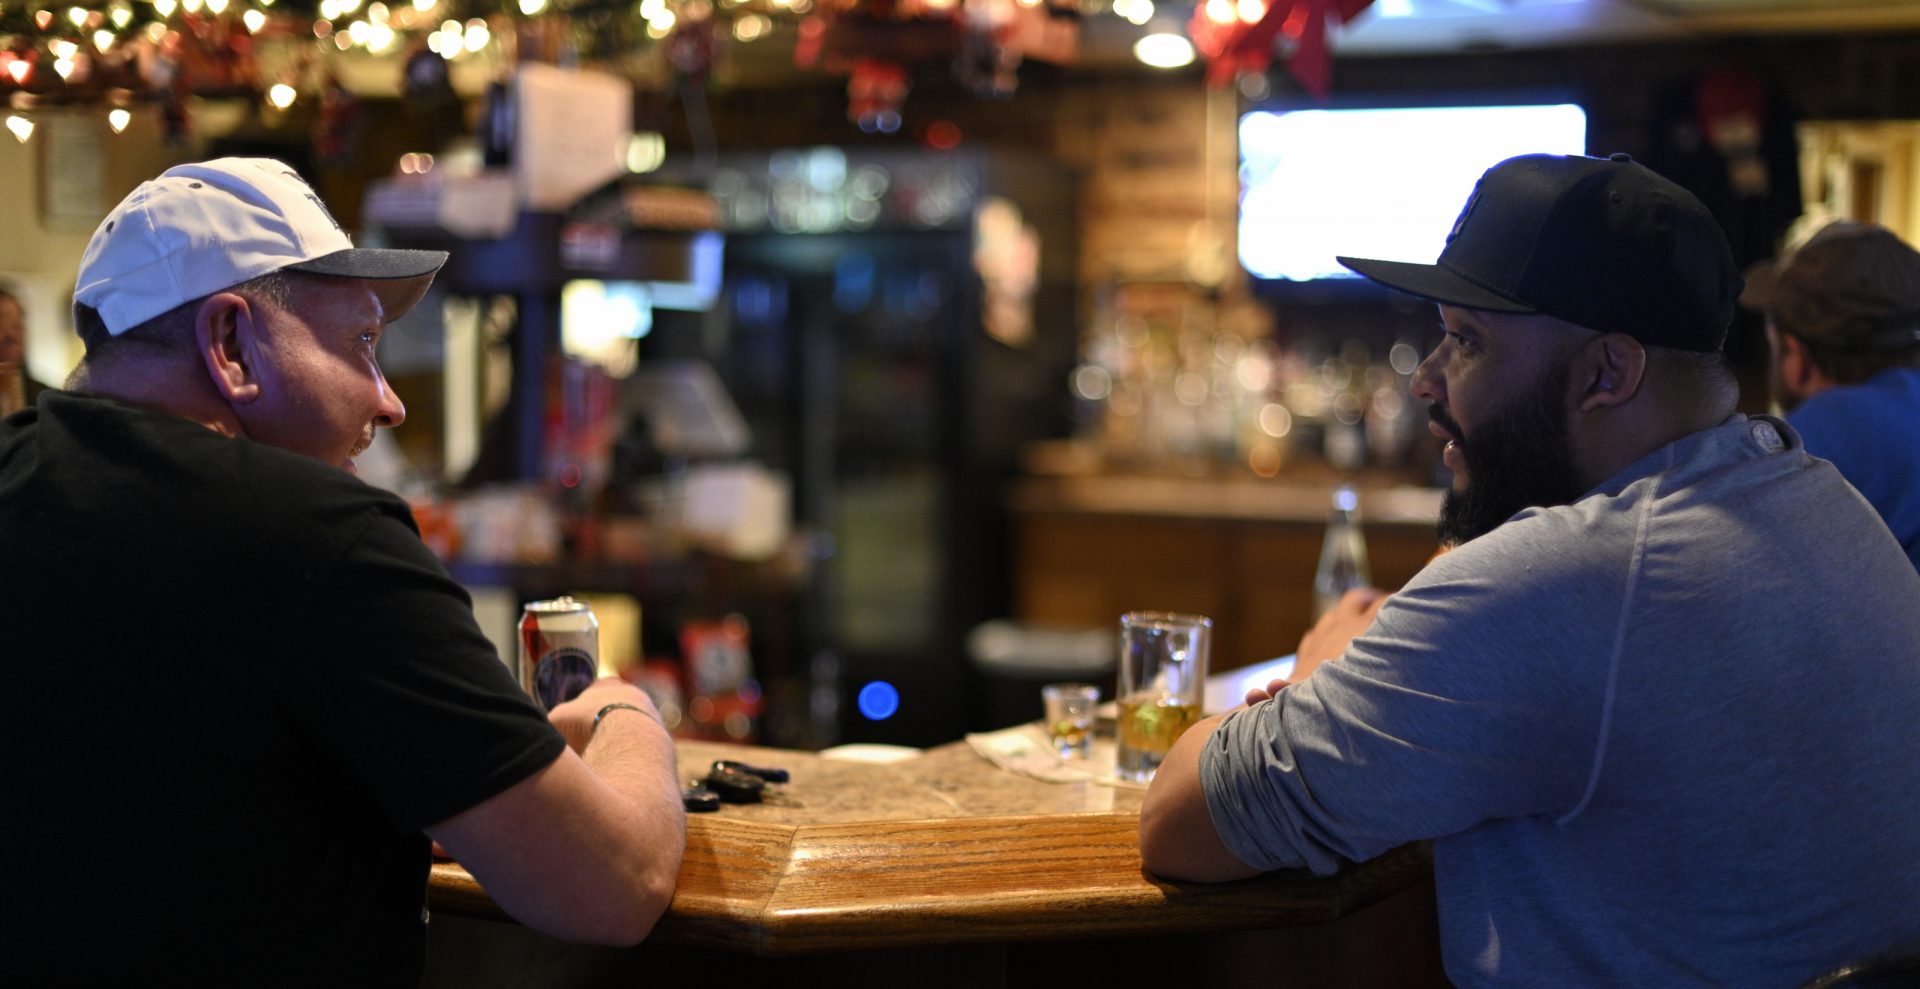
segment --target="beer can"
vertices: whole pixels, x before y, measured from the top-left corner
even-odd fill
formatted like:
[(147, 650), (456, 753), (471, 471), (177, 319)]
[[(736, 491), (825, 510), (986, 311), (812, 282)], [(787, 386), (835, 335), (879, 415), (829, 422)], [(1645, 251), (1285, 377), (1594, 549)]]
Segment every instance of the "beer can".
[(523, 687), (543, 710), (548, 710), (577, 696), (593, 683), (598, 673), (598, 624), (588, 605), (566, 596), (551, 600), (529, 602), (525, 606), (520, 624), (520, 650), (519, 675)]

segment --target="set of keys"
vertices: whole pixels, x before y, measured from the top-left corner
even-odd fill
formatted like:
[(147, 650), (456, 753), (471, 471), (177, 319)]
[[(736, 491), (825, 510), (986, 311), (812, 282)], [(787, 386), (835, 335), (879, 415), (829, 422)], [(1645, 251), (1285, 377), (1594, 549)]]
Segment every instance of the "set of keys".
[(705, 778), (693, 782), (683, 790), (683, 805), (688, 812), (709, 812), (718, 810), (721, 803), (754, 803), (762, 800), (770, 784), (785, 784), (791, 777), (786, 769), (757, 767), (730, 760), (715, 760)]

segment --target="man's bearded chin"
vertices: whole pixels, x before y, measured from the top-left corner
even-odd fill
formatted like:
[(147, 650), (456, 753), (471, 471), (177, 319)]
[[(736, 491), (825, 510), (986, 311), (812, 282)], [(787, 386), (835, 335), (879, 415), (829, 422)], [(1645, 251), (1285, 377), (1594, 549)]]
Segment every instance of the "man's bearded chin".
[[(1569, 504), (1586, 491), (1577, 478), (1568, 435), (1565, 395), (1571, 371), (1563, 365), (1543, 374), (1536, 386), (1478, 424), (1470, 441), (1458, 442), (1467, 480), (1462, 490), (1449, 490), (1444, 499), (1437, 528), (1442, 545), (1459, 545), (1492, 531), (1525, 508)], [(1443, 413), (1437, 417), (1459, 436)]]

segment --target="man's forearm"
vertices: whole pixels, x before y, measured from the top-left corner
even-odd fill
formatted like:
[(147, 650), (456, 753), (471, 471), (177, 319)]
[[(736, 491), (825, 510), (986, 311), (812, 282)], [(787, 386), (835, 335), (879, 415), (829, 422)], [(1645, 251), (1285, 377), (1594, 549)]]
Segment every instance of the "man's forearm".
[(604, 713), (581, 757), (588, 767), (633, 806), (647, 862), (664, 872), (668, 890), (677, 873), (685, 838), (685, 817), (678, 779), (675, 745), (664, 727), (650, 711), (619, 708)]
[(651, 712), (621, 706), (604, 713), (582, 755), (588, 766), (624, 796), (642, 806), (658, 805), (672, 808), (676, 829), (683, 830), (684, 813), (681, 809), (675, 746), (665, 728)]
[(1213, 826), (1200, 776), (1199, 760), (1207, 739), (1219, 725), (1222, 715), (1204, 719), (1180, 736), (1159, 768), (1142, 804), (1140, 834), (1143, 863), (1148, 871), (1165, 878), (1213, 882), (1249, 877), (1258, 873), (1229, 852)]

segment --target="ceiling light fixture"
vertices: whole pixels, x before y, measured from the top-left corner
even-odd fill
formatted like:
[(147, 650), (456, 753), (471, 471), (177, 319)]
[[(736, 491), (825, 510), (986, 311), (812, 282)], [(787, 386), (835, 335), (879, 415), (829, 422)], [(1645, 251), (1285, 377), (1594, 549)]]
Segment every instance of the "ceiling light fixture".
[(1190, 41), (1182, 35), (1170, 32), (1157, 32), (1143, 37), (1136, 42), (1133, 49), (1135, 57), (1142, 63), (1154, 68), (1169, 69), (1184, 67), (1194, 62), (1195, 52)]

